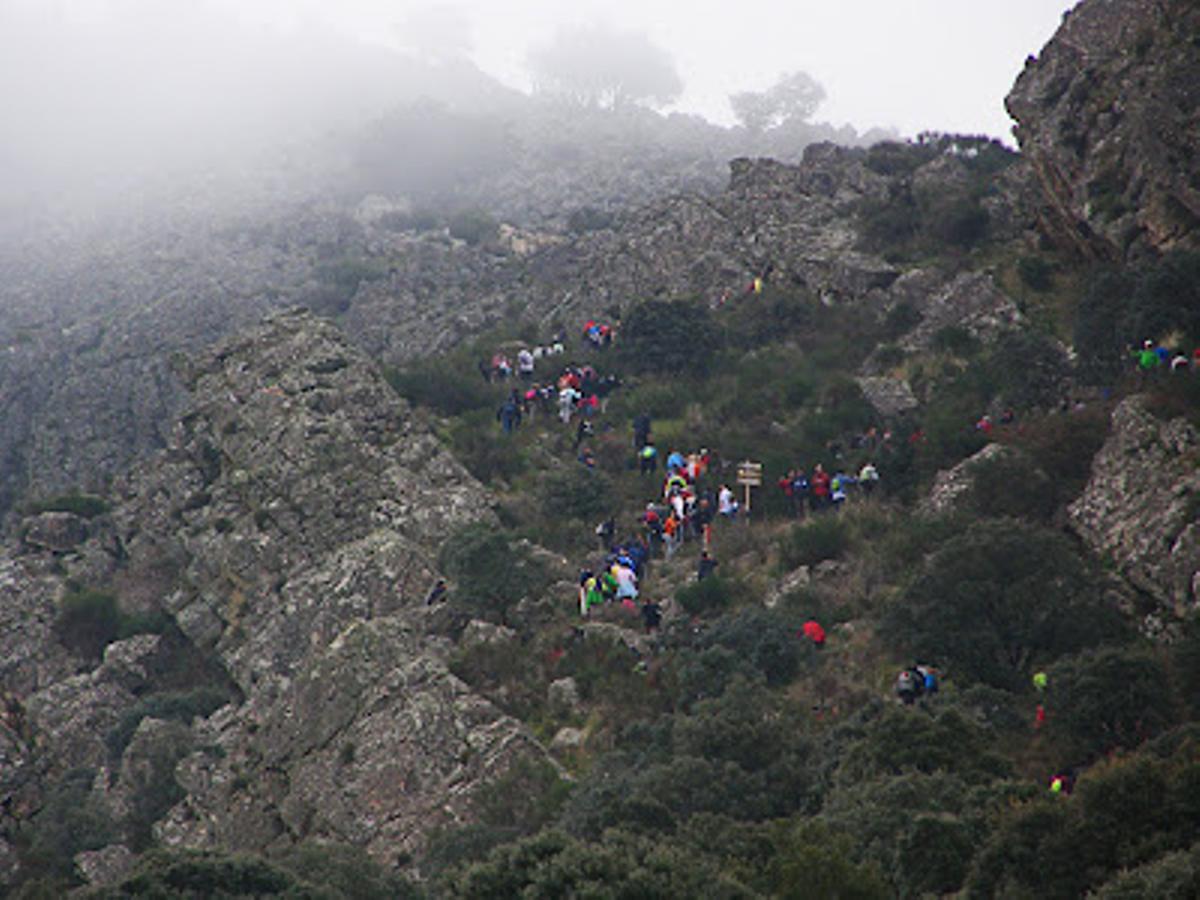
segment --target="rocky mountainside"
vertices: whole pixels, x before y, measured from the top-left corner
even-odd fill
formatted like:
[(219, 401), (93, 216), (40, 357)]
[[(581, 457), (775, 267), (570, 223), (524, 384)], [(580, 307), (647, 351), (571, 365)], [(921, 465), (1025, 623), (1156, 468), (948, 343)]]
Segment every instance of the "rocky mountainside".
[[(165, 450), (120, 484), (116, 508), (47, 548), (44, 520), (21, 556), (5, 555), (5, 694), (21, 697), (22, 729), (6, 731), (5, 810), (37, 808), (40, 781), (84, 766), (98, 773), (88, 800), (125, 822), (156, 778), (176, 778), (183, 792), (155, 831), (162, 842), (175, 846), (266, 848), (314, 837), (365, 847), (385, 859), (418, 849), (431, 826), (470, 818), (472, 798), (521, 759), (544, 760), (544, 751), (521, 724), (501, 713), (446, 670), (446, 640), (432, 637), (431, 610), (423, 601), (435, 578), (437, 549), (458, 526), (492, 520), (487, 493), (445, 451), (367, 360), (328, 324), (305, 313), (283, 314), (212, 349), (186, 367), (191, 399)], [(175, 646), (156, 634), (109, 644), (99, 668), (65, 651), (55, 627), (57, 604), (78, 583), (119, 585), (124, 606), (168, 612), (180, 631)], [(119, 745), (111, 731), (161, 693), (161, 673), (176, 659), (199, 653), (228, 674), (227, 697), (238, 700), (195, 728), (143, 711)]]
[(1077, 5), (1042, 52), (1028, 61), (1006, 102), (1017, 123), (1016, 136), (1040, 187), (1039, 222), (1054, 242), (1094, 258), (1110, 260), (1200, 246), (1200, 96), (1200, 56), (1195, 38), (1200, 31), (1200, 9), (1190, 0), (1094, 0)]

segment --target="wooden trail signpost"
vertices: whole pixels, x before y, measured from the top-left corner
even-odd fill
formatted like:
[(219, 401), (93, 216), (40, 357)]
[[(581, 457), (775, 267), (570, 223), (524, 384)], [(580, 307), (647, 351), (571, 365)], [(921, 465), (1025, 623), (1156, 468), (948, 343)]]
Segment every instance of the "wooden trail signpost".
[(737, 477), (737, 483), (744, 487), (745, 495), (744, 509), (748, 518), (751, 510), (751, 488), (762, 486), (762, 464), (748, 461), (744, 461), (738, 464)]

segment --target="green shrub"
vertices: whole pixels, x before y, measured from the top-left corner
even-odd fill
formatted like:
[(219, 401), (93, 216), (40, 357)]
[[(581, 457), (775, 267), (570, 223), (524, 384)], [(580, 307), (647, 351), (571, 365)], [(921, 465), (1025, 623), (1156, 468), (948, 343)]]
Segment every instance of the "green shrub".
[(963, 357), (973, 357), (981, 350), (981, 345), (978, 339), (968, 330), (960, 326), (949, 326), (939, 330), (932, 338), (932, 347), (937, 351)]
[(307, 885), (300, 884), (293, 876), (258, 857), (185, 850), (154, 850), (140, 859), (133, 873), (114, 886), (98, 890), (89, 895), (96, 900), (117, 900), (130, 897), (252, 897), (258, 898), (312, 896), (301, 892)]
[(268, 862), (296, 878), (302, 887), (289, 891), (288, 896), (334, 897), (349, 900), (415, 900), (421, 895), (413, 885), (400, 875), (389, 871), (377, 862), (361, 847), (325, 842), (304, 842), (272, 855)]
[(1042, 522), (1048, 521), (1056, 509), (1057, 494), (1049, 478), (1028, 460), (1014, 454), (1002, 453), (986, 459), (973, 461), (968, 467), (972, 483), (966, 499), (968, 507), (980, 516), (1024, 518)]
[(801, 566), (812, 566), (824, 560), (839, 558), (849, 545), (849, 531), (841, 519), (833, 515), (821, 515), (808, 522), (792, 526), (786, 536), (781, 542), (781, 563), (789, 572)]
[(151, 694), (142, 698), (131, 708), (126, 711), (115, 726), (105, 735), (105, 745), (114, 763), (119, 760), (143, 719), (150, 718), (178, 721), (188, 724), (195, 718), (208, 716), (230, 701), (229, 693), (219, 688), (209, 687), (200, 687), (185, 691), (170, 691)]
[(540, 501), (546, 516), (550, 521), (579, 520), (586, 524), (599, 520), (610, 512), (613, 502), (613, 486), (611, 480), (602, 473), (582, 466), (548, 472), (539, 479), (538, 492)]
[(574, 209), (568, 216), (567, 224), (570, 231), (576, 234), (580, 234), (609, 228), (613, 226), (614, 218), (611, 213), (589, 206)]
[(1119, 874), (1099, 888), (1095, 893), (1088, 896), (1095, 900), (1142, 900), (1149, 897), (1158, 900), (1190, 900), (1200, 895), (1200, 842), (1188, 849), (1167, 854), (1155, 860)]
[(740, 584), (728, 578), (714, 574), (704, 579), (689, 583), (678, 589), (675, 595), (675, 600), (689, 615), (703, 615), (724, 610), (732, 605), (741, 592)]
[(758, 608), (748, 608), (718, 620), (704, 635), (703, 643), (707, 646), (719, 646), (728, 650), (737, 658), (749, 664), (764, 676), (768, 685), (779, 686), (790, 682), (798, 673), (800, 666), (799, 643), (794, 633), (795, 629), (785, 617), (772, 611)]
[(417, 361), (402, 370), (386, 370), (385, 376), (390, 385), (402, 396), (414, 404), (431, 408), (445, 416), (457, 416), (469, 411), (483, 409), (492, 413), (499, 404), (495, 388), (484, 381), (473, 368), (469, 368), (460, 360), (449, 360), (442, 358), (430, 358)]
[(320, 263), (315, 270), (315, 277), (322, 283), (336, 288), (344, 294), (352, 297), (363, 281), (376, 281), (387, 277), (390, 265), (384, 260), (372, 258), (350, 257), (343, 258)]
[(79, 852), (98, 849), (117, 839), (117, 828), (105, 806), (96, 800), (91, 788), (97, 774), (92, 769), (72, 769), (56, 781), (50, 782), (41, 806), (16, 834), (24, 878), (29, 880), (55, 878), (78, 883), (73, 858)]
[(481, 245), (495, 240), (499, 235), (499, 223), (489, 214), (481, 210), (465, 210), (452, 214), (449, 218), (447, 224), (450, 235), (471, 245)]
[(59, 640), (74, 653), (88, 660), (100, 660), (104, 647), (118, 638), (121, 628), (121, 617), (116, 596), (106, 592), (91, 590), (80, 590), (65, 595), (60, 602), (54, 628)]
[(525, 546), (511, 544), (504, 534), (487, 524), (471, 524), (460, 529), (444, 543), (439, 556), (440, 566), (455, 580), (454, 597), (458, 600), (495, 620), (504, 621), (510, 607), (526, 596), (534, 594), (545, 587), (549, 576)]
[(512, 481), (528, 468), (528, 460), (520, 444), (510, 440), (503, 440), (493, 409), (479, 409), (464, 413), (454, 420), (450, 430), (450, 444), (456, 458), (466, 466), (473, 476), (486, 484), (492, 484), (498, 481)]
[(105, 500), (96, 496), (78, 493), (71, 493), (36, 501), (29, 504), (26, 509), (26, 515), (35, 515), (46, 512), (64, 512), (71, 513), (86, 519), (91, 519), (107, 513), (111, 507)]
[(650, 300), (635, 305), (629, 312), (624, 322), (617, 345), (620, 360), (636, 371), (702, 374), (708, 370), (714, 356), (721, 344), (721, 335), (707, 307), (696, 301), (676, 301)]
[(1043, 667), (1059, 657), (1107, 641), (1127, 638), (1129, 631), (1118, 613), (1106, 602), (1095, 572), (1079, 557), (1070, 542), (1059, 533), (1013, 520), (990, 520), (975, 523), (924, 562), (921, 574), (892, 605), (885, 616), (886, 627), (918, 656), (944, 663), (964, 678), (1011, 690), (1026, 688), (1034, 667)]
[(1022, 282), (1031, 289), (1038, 292), (1044, 292), (1050, 290), (1053, 286), (1053, 265), (1042, 257), (1025, 255), (1018, 258), (1017, 265), (1017, 272)]
[(1115, 649), (1102, 649), (1059, 661), (1049, 669), (1050, 686), (1044, 703), (1051, 715), (1045, 732), (1059, 743), (1064, 762), (1095, 758), (1118, 749), (1135, 747), (1170, 726), (1175, 718), (1165, 669), (1152, 655), (1142, 651)]

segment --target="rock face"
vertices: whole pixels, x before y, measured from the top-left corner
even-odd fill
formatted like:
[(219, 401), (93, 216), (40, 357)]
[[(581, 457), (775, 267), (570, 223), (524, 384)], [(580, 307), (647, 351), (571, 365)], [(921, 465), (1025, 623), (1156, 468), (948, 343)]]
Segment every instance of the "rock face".
[(974, 470), (978, 465), (998, 459), (1026, 459), (1019, 451), (1004, 444), (990, 443), (972, 456), (950, 469), (938, 472), (928, 495), (919, 506), (920, 511), (926, 514), (938, 515), (955, 512), (970, 493), (975, 484)]
[(1167, 607), (1180, 612), (1200, 600), (1200, 433), (1184, 419), (1160, 420), (1147, 407), (1143, 396), (1127, 398), (1113, 413), (1111, 436), (1093, 462), (1092, 478), (1082, 496), (1069, 509), (1071, 525), (1095, 553), (1110, 560), (1129, 581)]
[[(448, 671), (448, 639), (433, 635), (437, 611), (425, 605), (440, 545), (462, 524), (492, 521), (489, 497), (387, 384), (380, 371), (325, 320), (297, 311), (276, 316), (179, 367), (192, 396), (166, 450), (121, 482), (111, 514), (90, 523), (84, 543), (59, 550), (26, 541), (19, 556), (0, 556), (0, 689), (18, 705), (0, 709), (0, 825), (37, 809), (46, 785), (70, 771), (95, 773), (90, 798), (130, 835), (153, 833), (175, 846), (261, 850), (311, 838), (363, 846), (388, 865), (419, 853), (432, 826), (470, 820), (474, 796), (521, 759), (550, 759), (524, 726), (495, 707)], [(183, 634), (140, 635), (108, 645), (98, 665), (65, 651), (55, 630), (59, 601), (73, 572), (103, 571), (127, 608), (168, 611)], [(124, 845), (114, 844), (76, 862), (94, 884), (115, 877), (130, 861)], [(171, 711), (197, 687), (230, 701), (205, 720)], [(15, 849), (0, 836), (0, 880), (12, 874)]]
[(436, 575), (436, 548), (459, 525), (489, 519), (488, 497), (385, 383), (380, 372), (325, 321), (302, 312), (280, 315), (203, 355), (183, 373), (194, 394), (166, 453), (132, 477), (113, 516), (133, 571), (171, 573), (163, 582), (164, 603), (194, 644), (213, 650), (246, 698), (198, 727), (197, 750), (183, 755), (177, 777), (187, 796), (156, 830), (171, 845), (263, 849), (312, 836), (362, 845), (390, 864), (400, 852), (416, 851), (431, 824), (467, 816), (474, 791), (506, 770), (515, 758), (544, 753), (522, 726), (473, 693), (446, 669), (441, 643), (425, 635), (425, 594)]
[(1019, 123), (1015, 134), (1041, 189), (1040, 226), (1056, 243), (1095, 258), (1116, 260), (1133, 255), (1200, 246), (1200, 185), (1195, 176), (1200, 145), (1200, 107), (1196, 91), (1200, 80), (1200, 49), (1194, 38), (1200, 31), (1200, 6), (1190, 0), (1085, 0), (1066, 16), (1063, 25), (1037, 58), (1030, 58), (1007, 99), (1008, 111)]

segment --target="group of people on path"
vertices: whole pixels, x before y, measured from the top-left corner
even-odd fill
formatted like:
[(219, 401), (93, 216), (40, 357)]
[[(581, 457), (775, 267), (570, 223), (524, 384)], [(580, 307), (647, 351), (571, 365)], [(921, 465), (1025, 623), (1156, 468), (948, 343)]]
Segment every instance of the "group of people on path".
[(857, 475), (848, 475), (840, 466), (830, 475), (821, 463), (815, 464), (810, 476), (802, 467), (791, 469), (777, 479), (777, 486), (785, 497), (792, 516), (796, 518), (804, 518), (807, 510), (816, 513), (831, 509), (838, 510), (848, 498), (851, 488), (856, 487), (867, 497), (872, 495), (880, 481), (880, 475), (873, 462), (867, 461), (859, 470)]
[(576, 437), (576, 450), (584, 436), (592, 431), (587, 425), (596, 415), (604, 410), (611, 395), (620, 385), (620, 379), (614, 374), (601, 376), (592, 365), (571, 365), (564, 366), (554, 380), (542, 383), (532, 381), (533, 368), (526, 387), (514, 387), (507, 398), (497, 411), (496, 417), (505, 434), (510, 434), (520, 425), (523, 418), (539, 414), (548, 416), (556, 413), (562, 424), (569, 424), (574, 417), (579, 417), (580, 423)]
[(1170, 348), (1147, 338), (1140, 349), (1132, 351), (1138, 370), (1144, 374), (1149, 374), (1157, 370), (1168, 369), (1173, 374), (1192, 372), (1200, 373), (1200, 347), (1195, 348), (1190, 357), (1185, 350), (1178, 348)]

